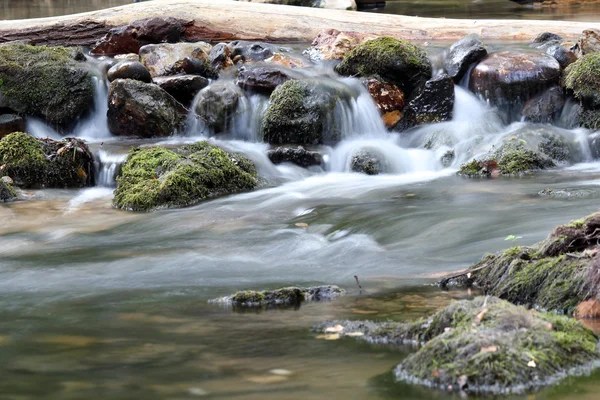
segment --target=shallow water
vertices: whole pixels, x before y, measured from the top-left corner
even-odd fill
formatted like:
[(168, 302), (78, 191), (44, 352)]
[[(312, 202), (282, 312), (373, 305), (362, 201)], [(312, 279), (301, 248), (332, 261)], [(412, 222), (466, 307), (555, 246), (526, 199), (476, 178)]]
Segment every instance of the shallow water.
[(119, 6), (132, 3), (132, 0), (0, 0), (0, 20), (8, 20), (50, 17), (91, 11)]

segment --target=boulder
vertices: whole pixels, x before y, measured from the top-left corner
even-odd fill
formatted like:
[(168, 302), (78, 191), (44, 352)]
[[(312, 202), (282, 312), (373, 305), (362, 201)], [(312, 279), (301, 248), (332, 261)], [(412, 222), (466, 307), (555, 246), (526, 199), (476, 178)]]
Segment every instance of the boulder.
[(241, 291), (226, 297), (210, 300), (211, 303), (229, 303), (236, 307), (250, 307), (289, 306), (297, 306), (304, 302), (313, 301), (329, 301), (337, 298), (345, 294), (345, 290), (333, 285), (324, 285), (326, 286), (305, 287), (287, 287), (274, 290), (255, 291), (251, 290)]
[(408, 103), (404, 111), (404, 116), (395, 129), (401, 131), (419, 125), (429, 123), (436, 123), (451, 120), (454, 106), (454, 84), (452, 79), (446, 74), (442, 74), (426, 82), (414, 92), (412, 98)]
[(341, 31), (334, 29), (327, 29), (321, 31), (315, 38), (308, 49), (304, 52), (312, 61), (329, 60), (340, 60), (344, 58), (348, 52), (364, 42), (379, 37), (375, 35), (350, 31)]
[(573, 96), (580, 102), (579, 122), (583, 127), (591, 129), (596, 129), (600, 128), (600, 53), (590, 53), (582, 57), (567, 67), (564, 72), (564, 86), (575, 95)]
[(69, 138), (58, 141), (50, 139), (39, 139), (22, 132), (14, 132), (4, 137), (0, 142), (0, 176), (8, 176), (13, 180), (15, 185), (24, 188), (76, 188), (94, 185), (94, 163), (93, 158), (86, 144), (81, 140)]
[(274, 91), (276, 87), (291, 79), (290, 75), (280, 68), (272, 67), (263, 67), (247, 68), (243, 67), (239, 72), (236, 80), (236, 84), (245, 90), (255, 93), (259, 93), (269, 95)]
[(579, 39), (572, 49), (575, 54), (579, 57), (583, 56), (587, 54), (595, 53), (600, 52), (600, 31), (596, 29), (588, 29), (583, 31)]
[(93, 96), (94, 92), (90, 68), (85, 62), (85, 57), (80, 49), (74, 48), (38, 46), (32, 46), (16, 43), (0, 45), (0, 109), (8, 108), (20, 114), (41, 118), (53, 125), (66, 126), (73, 124), (81, 116), (88, 111), (93, 104)]
[(470, 67), (484, 58), (488, 53), (479, 36), (475, 34), (471, 34), (454, 43), (450, 48), (444, 59), (443, 65), (448, 75), (457, 83), (464, 77)]
[(368, 91), (380, 112), (383, 120), (387, 128), (393, 128), (403, 117), (403, 113), (402, 111), (405, 105), (405, 101), (404, 92), (396, 86), (392, 84), (382, 82), (373, 78), (365, 81)]
[(275, 45), (263, 42), (258, 42), (239, 40), (229, 42), (230, 54), (235, 64), (237, 58), (243, 62), (250, 61), (263, 61), (271, 57), (279, 51), (279, 47)]
[(209, 60), (212, 68), (216, 70), (223, 70), (233, 66), (234, 64), (232, 54), (232, 50), (227, 43), (217, 43), (211, 50), (209, 56)]
[(531, 44), (536, 45), (544, 44), (550, 42), (562, 42), (563, 38), (559, 35), (549, 32), (544, 32), (537, 35), (531, 40)]
[(383, 37), (366, 41), (349, 52), (335, 69), (342, 76), (377, 77), (385, 82), (398, 86), (407, 96), (411, 95), (412, 91), (430, 78), (432, 71), (430, 62), (426, 52), (417, 46), (405, 41), (389, 37)]
[(130, 79), (137, 80), (142, 82), (151, 83), (152, 79), (151, 75), (147, 68), (141, 63), (137, 61), (121, 61), (110, 68), (107, 73), (107, 79), (111, 82), (117, 79)]
[(21, 131), (25, 131), (26, 122), (21, 116), (14, 114), (0, 114), (0, 139), (9, 134), (13, 132)]
[(109, 131), (115, 135), (122, 136), (157, 137), (170, 136), (183, 126), (188, 111), (169, 94), (156, 85), (129, 79), (117, 79), (111, 83), (108, 96), (108, 110), (107, 114)]
[(225, 132), (228, 128), (234, 115), (240, 101), (244, 96), (243, 92), (233, 82), (216, 82), (200, 91), (196, 99), (195, 112), (214, 133), (218, 133)]
[(553, 86), (537, 96), (532, 98), (526, 102), (521, 113), (524, 119), (527, 121), (538, 123), (548, 123), (552, 122), (559, 117), (565, 103), (565, 99), (563, 91), (559, 86)]
[(430, 317), (410, 322), (334, 321), (315, 328), (327, 337), (334, 334), (336, 339), (350, 337), (376, 344), (400, 347), (409, 342), (420, 344), (413, 353), (407, 356), (394, 370), (395, 377), (398, 381), (421, 385), (443, 391), (468, 393), (472, 395), (502, 396), (532, 392), (572, 375), (582, 374), (597, 366), (600, 353), (597, 336), (577, 320), (564, 316), (528, 309), (491, 296), (482, 296), (469, 300), (455, 301)]
[(569, 65), (577, 60), (577, 56), (570, 50), (559, 44), (554, 44), (549, 46), (546, 50), (546, 54), (554, 58), (558, 61), (560, 66), (563, 70)]
[(138, 53), (141, 47), (149, 44), (162, 43), (162, 42), (175, 43), (180, 41), (185, 30), (186, 22), (172, 18), (156, 18), (143, 19), (137, 20), (128, 25), (111, 29), (108, 34), (97, 43), (91, 50), (92, 54), (101, 55), (111, 55), (133, 53)]
[(17, 199), (17, 193), (12, 183), (12, 179), (4, 175), (0, 181), (0, 202), (8, 202)]
[(299, 145), (297, 148), (285, 147), (278, 147), (267, 152), (267, 155), (269, 159), (273, 164), (292, 163), (304, 168), (321, 165), (323, 161), (322, 155), (318, 152), (308, 150)]
[(350, 167), (351, 171), (361, 173), (368, 175), (377, 175), (383, 172), (384, 166), (382, 165), (381, 156), (378, 152), (372, 151), (367, 149), (363, 149), (354, 154), (351, 159), (350, 163)]
[(253, 164), (243, 156), (227, 152), (204, 141), (174, 149), (160, 147), (136, 148), (130, 151), (120, 174), (117, 178), (117, 187), (115, 191), (114, 204), (117, 208), (135, 211), (148, 211), (160, 208), (189, 206), (212, 197), (251, 190), (257, 186), (257, 174)]
[[(208, 76), (213, 76), (212, 68), (209, 64), (209, 55), (212, 48), (210, 44), (203, 42), (195, 43), (178, 43), (172, 44), (168, 43), (158, 44), (151, 44), (143, 46), (139, 51), (141, 61), (148, 69), (152, 77), (172, 75), (183, 73), (190, 73), (190, 66), (196, 69), (196, 73)], [(193, 59), (185, 61), (189, 57)], [(188, 71), (185, 70), (186, 63)]]
[(197, 75), (177, 75), (175, 76), (157, 77), (153, 79), (153, 82), (169, 94), (179, 102), (185, 106), (190, 106), (198, 92), (209, 85), (209, 80), (203, 76)]

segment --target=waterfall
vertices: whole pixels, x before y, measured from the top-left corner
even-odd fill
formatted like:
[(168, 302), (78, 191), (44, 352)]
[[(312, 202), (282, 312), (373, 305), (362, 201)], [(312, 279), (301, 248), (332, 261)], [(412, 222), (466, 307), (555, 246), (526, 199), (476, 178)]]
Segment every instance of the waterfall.
[(108, 109), (108, 84), (103, 78), (96, 76), (92, 78), (94, 86), (94, 106), (91, 114), (77, 124), (74, 130), (75, 136), (90, 141), (97, 141), (103, 139), (109, 138), (112, 136), (108, 128), (107, 118), (106, 117)]
[(116, 177), (120, 171), (120, 169), (127, 156), (126, 154), (110, 154), (104, 150), (100, 149), (95, 153), (96, 184), (97, 186), (108, 187), (116, 187)]

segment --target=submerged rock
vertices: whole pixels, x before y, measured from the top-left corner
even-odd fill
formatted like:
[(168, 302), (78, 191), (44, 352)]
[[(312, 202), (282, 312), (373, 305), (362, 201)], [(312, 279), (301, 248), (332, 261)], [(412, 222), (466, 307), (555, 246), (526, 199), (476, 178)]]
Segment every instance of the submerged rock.
[(413, 90), (431, 77), (432, 71), (431, 65), (426, 52), (417, 46), (406, 41), (388, 37), (383, 37), (366, 41), (349, 52), (335, 69), (340, 74), (345, 76), (378, 77), (384, 81), (398, 86), (406, 95), (410, 96)]
[(397, 130), (401, 131), (417, 125), (432, 123), (436, 123), (451, 120), (454, 106), (454, 84), (451, 78), (447, 74), (442, 74), (426, 82), (420, 87), (415, 90), (412, 97), (404, 111), (404, 117), (396, 127)]
[[(208, 60), (212, 47), (210, 44), (203, 42), (195, 43), (173, 43), (152, 44), (141, 47), (139, 52), (141, 61), (148, 69), (152, 77), (173, 75), (181, 73), (196, 73), (211, 78), (214, 74)], [(195, 61), (198, 65), (194, 66)]]
[(351, 171), (356, 172), (363, 173), (367, 175), (377, 175), (383, 172), (384, 166), (381, 159), (381, 155), (371, 150), (367, 149), (363, 149), (354, 154), (351, 159), (350, 163), (350, 167)]
[(0, 181), (0, 202), (8, 202), (16, 199), (17, 195), (16, 191), (12, 183), (12, 179), (5, 179), (9, 177), (4, 176)]
[(553, 86), (542, 93), (526, 102), (521, 113), (524, 119), (527, 121), (538, 123), (549, 123), (555, 121), (559, 116), (565, 104), (565, 100), (563, 90), (558, 86)]
[(556, 44), (549, 46), (546, 50), (546, 54), (554, 58), (558, 61), (561, 68), (564, 69), (569, 65), (577, 60), (577, 56), (570, 50), (566, 49), (565, 47), (560, 44)]
[(297, 148), (283, 147), (277, 147), (276, 149), (270, 150), (266, 153), (269, 159), (273, 164), (278, 164), (286, 162), (292, 163), (304, 168), (307, 168), (311, 166), (317, 166), (321, 165), (323, 160), (322, 155), (318, 152), (308, 150), (299, 145)]
[(14, 132), (21, 131), (25, 131), (26, 121), (21, 116), (14, 114), (0, 114), (0, 139), (9, 134)]
[(141, 63), (137, 61), (123, 61), (116, 64), (109, 69), (107, 73), (107, 79), (111, 82), (117, 79), (130, 79), (137, 80), (143, 82), (148, 83), (152, 82), (152, 78), (150, 73), (146, 67)]
[(274, 91), (276, 87), (291, 79), (290, 75), (281, 68), (271, 67), (258, 67), (254, 68), (244, 68), (239, 71), (236, 81), (237, 85), (243, 89), (252, 92), (269, 95)]
[(556, 34), (549, 32), (544, 32), (535, 36), (531, 41), (532, 44), (544, 44), (550, 42), (560, 42), (564, 39), (562, 37)]
[(94, 169), (93, 158), (86, 144), (81, 140), (69, 138), (58, 141), (50, 139), (39, 139), (22, 132), (14, 132), (0, 140), (0, 176), (6, 176), (11, 178), (16, 186), (27, 188), (77, 188), (93, 185)]
[(254, 165), (246, 158), (238, 154), (231, 154), (205, 141), (175, 149), (167, 149), (162, 147), (138, 148), (131, 150), (122, 168), (122, 172), (117, 178), (117, 186), (113, 203), (117, 208), (135, 211), (148, 211), (160, 208), (189, 206), (212, 197), (251, 190), (257, 186), (257, 175)]
[(72, 124), (81, 116), (88, 111), (93, 104), (93, 94), (92, 75), (89, 67), (85, 62), (85, 57), (80, 49), (60, 47), (32, 46), (17, 43), (0, 45), (0, 108), (8, 108), (20, 114), (41, 118), (51, 124), (64, 126)]
[(109, 131), (113, 134), (120, 136), (160, 137), (169, 136), (181, 128), (186, 119), (187, 110), (169, 94), (156, 85), (129, 79), (117, 79), (111, 83), (108, 98), (109, 105), (107, 114)]
[(176, 76), (158, 77), (153, 79), (153, 82), (182, 104), (189, 107), (192, 103), (197, 93), (201, 90), (209, 85), (209, 80), (203, 76), (197, 75), (178, 75)]
[(373, 99), (382, 116), (382, 118), (387, 128), (393, 128), (403, 117), (403, 111), (405, 104), (405, 100), (404, 93), (396, 86), (392, 84), (382, 82), (373, 78), (365, 82), (369, 93)]
[(250, 290), (238, 292), (233, 295), (218, 299), (212, 300), (209, 302), (225, 302), (237, 307), (259, 307), (277, 305), (298, 305), (303, 302), (308, 301), (329, 301), (341, 296), (345, 293), (345, 290), (333, 285), (327, 285), (325, 286), (319, 286), (303, 288), (301, 287), (287, 287), (275, 290), (255, 291)]
[(482, 59), (487, 55), (487, 50), (483, 44), (479, 36), (475, 34), (470, 34), (453, 44), (450, 48), (448, 53), (444, 59), (444, 67), (448, 75), (457, 83), (461, 80), (471, 66)]
[(241, 98), (243, 98), (244, 94), (241, 89), (231, 82), (217, 82), (199, 91), (196, 102), (195, 112), (214, 133), (221, 133), (227, 130), (236, 111)]
[(327, 60), (340, 60), (344, 58), (346, 54), (359, 45), (368, 40), (374, 39), (378, 37), (376, 35), (350, 31), (341, 31), (334, 29), (325, 29), (320, 32), (313, 41), (310, 48), (305, 51), (309, 58), (314, 61)]

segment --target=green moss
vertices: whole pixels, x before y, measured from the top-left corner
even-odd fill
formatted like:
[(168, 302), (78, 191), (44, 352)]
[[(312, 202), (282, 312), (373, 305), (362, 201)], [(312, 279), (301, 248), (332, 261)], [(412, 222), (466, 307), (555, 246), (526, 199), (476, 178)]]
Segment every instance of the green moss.
[(566, 88), (572, 90), (575, 97), (591, 106), (596, 106), (600, 105), (600, 53), (591, 53), (583, 56), (566, 68), (564, 74), (564, 84)]
[(585, 221), (582, 217), (582, 219), (574, 220), (570, 222), (567, 226), (573, 228), (578, 229), (583, 227)]
[(495, 153), (494, 157), (497, 161), (500, 172), (504, 175), (517, 175), (529, 171), (554, 167), (555, 165), (553, 161), (547, 158), (545, 158), (536, 152), (525, 147), (524, 143), (511, 141), (505, 144)]
[(248, 303), (246, 304), (260, 303), (264, 301), (266, 297), (262, 292), (252, 291), (248, 290), (246, 291), (238, 292), (231, 297), (232, 302), (243, 304)]
[(116, 207), (136, 211), (146, 211), (162, 207), (176, 207), (192, 205), (210, 197), (253, 189), (257, 184), (257, 173), (250, 161), (237, 154), (230, 154), (217, 147), (206, 142), (200, 142), (174, 150), (158, 147), (132, 149), (117, 180), (118, 185), (115, 194), (114, 203)]
[(459, 171), (456, 173), (459, 175), (469, 177), (490, 177), (490, 172), (486, 167), (484, 162), (476, 159), (461, 165)]
[(7, 183), (0, 179), (0, 202), (5, 202), (10, 201), (16, 199), (17, 195), (16, 191), (13, 185)]

